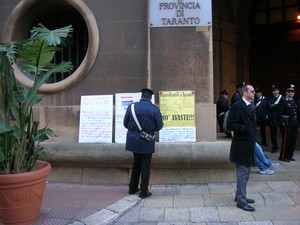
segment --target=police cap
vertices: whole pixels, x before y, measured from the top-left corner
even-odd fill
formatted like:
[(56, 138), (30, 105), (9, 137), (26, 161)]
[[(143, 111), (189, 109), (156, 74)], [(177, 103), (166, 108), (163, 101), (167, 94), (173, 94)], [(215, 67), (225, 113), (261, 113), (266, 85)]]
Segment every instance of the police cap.
[(229, 92), (227, 88), (226, 90), (221, 91), (220, 94), (221, 95), (228, 95)]
[(262, 93), (261, 89), (258, 87), (256, 87), (255, 90), (256, 93)]
[(272, 84), (272, 91), (279, 90), (281, 89), (276, 85)]
[(145, 92), (150, 93), (148, 94), (154, 95), (154, 93), (151, 89), (145, 88), (144, 87), (141, 91), (142, 93)]
[(247, 84), (243, 81), (243, 82), (236, 85), (236, 88), (240, 88), (245, 85)]
[(294, 87), (295, 89), (295, 85), (291, 84), (286, 88), (286, 91), (293, 91), (294, 92), (295, 91)]

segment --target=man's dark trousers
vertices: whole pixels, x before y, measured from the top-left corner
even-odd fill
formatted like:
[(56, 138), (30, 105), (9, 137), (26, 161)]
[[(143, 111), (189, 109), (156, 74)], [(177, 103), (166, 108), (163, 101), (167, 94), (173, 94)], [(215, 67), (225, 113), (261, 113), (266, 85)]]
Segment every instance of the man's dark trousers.
[(142, 194), (146, 194), (148, 190), (150, 174), (150, 168), (151, 164), (152, 154), (145, 154), (133, 153), (134, 157), (134, 161), (131, 176), (129, 187), (129, 190), (137, 190), (140, 176), (141, 176), (141, 184), (140, 188)]
[(246, 186), (249, 179), (250, 171), (251, 171), (250, 167), (236, 164), (237, 183), (237, 188), (235, 198), (237, 202), (237, 205), (242, 206), (242, 207), (248, 205), (248, 203), (246, 199)]

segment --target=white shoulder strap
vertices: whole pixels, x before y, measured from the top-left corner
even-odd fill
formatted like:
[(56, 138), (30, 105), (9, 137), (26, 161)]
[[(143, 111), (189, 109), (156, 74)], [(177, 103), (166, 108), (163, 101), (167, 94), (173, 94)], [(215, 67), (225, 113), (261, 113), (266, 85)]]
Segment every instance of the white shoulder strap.
[(279, 95), (279, 96), (277, 100), (274, 104), (278, 104), (278, 103), (280, 100), (282, 96), (283, 95)]
[(142, 129), (138, 120), (136, 116), (134, 108), (134, 104), (131, 104), (131, 111), (134, 119), (140, 131), (141, 129), (142, 131)]
[(255, 108), (259, 106), (261, 103), (261, 101), (259, 101), (255, 106)]

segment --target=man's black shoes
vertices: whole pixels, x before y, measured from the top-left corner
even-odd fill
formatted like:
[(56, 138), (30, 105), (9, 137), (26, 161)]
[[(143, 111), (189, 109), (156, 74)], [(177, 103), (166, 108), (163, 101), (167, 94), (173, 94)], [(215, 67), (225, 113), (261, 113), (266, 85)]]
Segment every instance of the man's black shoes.
[(253, 199), (246, 198), (247, 203), (251, 203), (249, 204), (255, 203), (255, 200)]
[(132, 195), (137, 193), (141, 190), (138, 188), (134, 190), (129, 190), (128, 194), (131, 195)]
[(142, 191), (139, 195), (139, 197), (143, 199), (148, 197), (152, 196), (152, 193), (148, 191), (147, 193), (142, 193)]
[(242, 206), (236, 205), (237, 207), (242, 209), (246, 211), (255, 211), (255, 208), (249, 205)]
[[(251, 204), (255, 203), (255, 200), (254, 199), (250, 199), (246, 197), (245, 196), (245, 200), (248, 201), (246, 202)], [(236, 198), (235, 201), (237, 201)]]

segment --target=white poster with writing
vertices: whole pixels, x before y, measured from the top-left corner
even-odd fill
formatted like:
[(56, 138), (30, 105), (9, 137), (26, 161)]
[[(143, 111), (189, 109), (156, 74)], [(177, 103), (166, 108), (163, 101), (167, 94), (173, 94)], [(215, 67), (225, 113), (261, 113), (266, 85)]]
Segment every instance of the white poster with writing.
[(188, 26), (212, 26), (212, 19), (211, 0), (150, 0), (150, 10), (149, 27), (165, 27)]
[[(130, 104), (135, 102), (139, 102), (141, 98), (141, 92), (137, 92), (139, 93), (116, 93), (115, 96), (115, 142), (118, 143), (125, 143), (126, 141), (126, 136), (127, 130), (123, 125), (123, 120), (127, 109)], [(153, 95), (151, 100), (154, 105), (154, 95)]]
[(116, 93), (115, 96), (115, 142), (118, 143), (125, 143), (126, 141), (126, 137), (127, 129), (123, 126), (123, 122), (124, 116), (129, 105), (134, 102), (138, 102), (140, 100), (141, 96), (141, 92), (137, 92), (139, 93)]
[(80, 111), (80, 117), (79, 138), (79, 143), (112, 143), (113, 111), (113, 95), (91, 95), (89, 96), (81, 96)]

